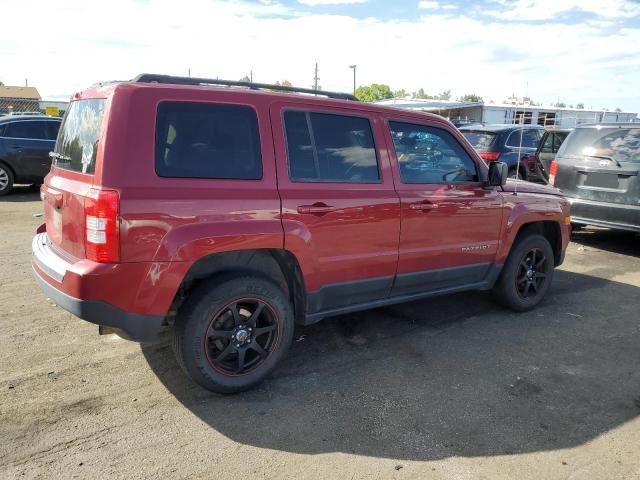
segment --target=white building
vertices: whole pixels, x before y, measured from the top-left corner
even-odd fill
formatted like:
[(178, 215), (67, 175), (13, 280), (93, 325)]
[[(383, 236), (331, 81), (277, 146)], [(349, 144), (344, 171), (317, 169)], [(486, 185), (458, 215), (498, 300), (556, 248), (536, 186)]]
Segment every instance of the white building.
[(424, 111), (438, 114), (458, 123), (511, 124), (515, 123), (534, 124), (545, 126), (556, 126), (564, 128), (571, 128), (584, 123), (619, 122), (634, 122), (639, 121), (637, 113), (569, 108), (561, 108), (553, 106), (532, 106), (528, 104), (496, 104), (492, 103), (415, 99), (392, 99), (375, 102), (379, 104), (412, 110)]

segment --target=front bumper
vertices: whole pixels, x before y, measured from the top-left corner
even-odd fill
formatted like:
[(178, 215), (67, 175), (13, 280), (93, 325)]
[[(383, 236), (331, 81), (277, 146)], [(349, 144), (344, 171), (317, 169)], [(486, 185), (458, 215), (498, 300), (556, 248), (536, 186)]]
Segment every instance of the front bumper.
[[(91, 323), (112, 328), (122, 337), (133, 341), (144, 342), (154, 341), (158, 339), (165, 328), (165, 317), (161, 315), (151, 315), (135, 313), (126, 311), (102, 300), (77, 298), (63, 291), (65, 277), (73, 265), (59, 256), (51, 248), (46, 233), (40, 233), (35, 236), (32, 243), (32, 266), (36, 280), (46, 295), (58, 305), (78, 317)], [(82, 283), (82, 276), (78, 282), (78, 276), (74, 275), (74, 283)]]
[(640, 206), (624, 204), (586, 200), (568, 197), (567, 198), (571, 204), (571, 219), (572, 223), (597, 226), (619, 230), (623, 230), (636, 232), (640, 232)]

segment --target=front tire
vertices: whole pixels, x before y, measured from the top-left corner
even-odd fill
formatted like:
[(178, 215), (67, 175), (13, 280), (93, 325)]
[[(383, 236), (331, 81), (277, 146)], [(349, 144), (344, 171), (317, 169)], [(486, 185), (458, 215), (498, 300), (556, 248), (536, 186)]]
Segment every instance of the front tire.
[(493, 290), (495, 296), (501, 304), (515, 311), (521, 312), (531, 310), (541, 302), (549, 288), (552, 281), (554, 270), (554, 255), (551, 246), (546, 238), (540, 234), (528, 233), (518, 238), (510, 253), (497, 282)]
[(265, 278), (244, 275), (223, 279), (217, 278), (206, 282), (195, 289), (178, 313), (174, 334), (174, 351), (179, 364), (192, 379), (207, 390), (220, 393), (234, 393), (252, 388), (264, 380), (276, 367), (288, 351), (293, 338), (294, 324), (292, 308), (288, 299), (278, 286)]

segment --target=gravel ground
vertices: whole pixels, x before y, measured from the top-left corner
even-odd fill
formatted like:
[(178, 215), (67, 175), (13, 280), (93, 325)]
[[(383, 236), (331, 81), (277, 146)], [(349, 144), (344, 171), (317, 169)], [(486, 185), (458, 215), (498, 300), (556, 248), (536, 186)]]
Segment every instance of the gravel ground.
[(182, 375), (167, 343), (140, 345), (111, 336), (97, 336), (97, 328), (70, 315), (45, 298), (30, 275), (30, 240), (39, 221), (30, 215), (41, 210), (36, 189), (23, 188), (0, 202), (0, 478), (171, 478), (508, 479), (640, 479), (640, 240), (631, 235), (592, 229), (577, 233), (544, 305), (532, 312), (517, 315), (496, 306), (486, 293), (462, 294), (334, 318), (297, 331), (291, 355), (270, 379), (256, 390), (233, 396), (217, 396), (200, 389)]

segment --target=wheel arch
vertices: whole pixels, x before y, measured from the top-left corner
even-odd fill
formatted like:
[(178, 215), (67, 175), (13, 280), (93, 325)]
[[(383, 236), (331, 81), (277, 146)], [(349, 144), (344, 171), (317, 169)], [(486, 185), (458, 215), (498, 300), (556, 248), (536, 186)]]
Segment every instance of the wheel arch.
[(205, 280), (220, 276), (244, 273), (260, 276), (275, 282), (289, 298), (293, 307), (295, 321), (299, 323), (303, 321), (306, 311), (306, 293), (304, 281), (298, 260), (291, 252), (283, 249), (270, 249), (266, 248), (214, 253), (201, 258), (194, 262), (185, 275), (178, 289), (172, 305), (171, 310), (176, 311), (187, 297), (192, 289)]
[(545, 220), (543, 221), (537, 221), (523, 224), (519, 229), (516, 235), (516, 239), (514, 243), (518, 241), (519, 238), (529, 233), (536, 233), (545, 237), (550, 243), (554, 256), (554, 265), (557, 266), (562, 262), (562, 240), (560, 224), (556, 221)]

